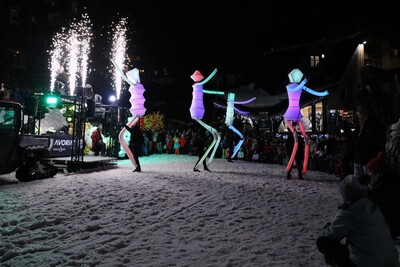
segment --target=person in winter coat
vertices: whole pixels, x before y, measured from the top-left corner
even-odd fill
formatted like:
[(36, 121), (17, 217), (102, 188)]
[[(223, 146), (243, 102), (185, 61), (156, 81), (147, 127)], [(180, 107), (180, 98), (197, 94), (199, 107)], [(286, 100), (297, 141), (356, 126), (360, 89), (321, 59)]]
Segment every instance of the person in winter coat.
[(367, 197), (368, 187), (360, 182), (361, 176), (349, 175), (339, 183), (339, 190), (343, 200), (343, 204), (339, 206), (339, 210), (333, 220), (325, 225), (322, 235), (317, 239), (316, 244), (319, 251), (324, 254), (325, 261), (328, 265), (339, 266), (369, 267), (386, 266), (394, 267), (398, 266), (398, 259), (399, 255), (387, 225), (381, 212), (377, 205)]
[(400, 187), (400, 175), (397, 170), (387, 164), (385, 154), (384, 152), (380, 152), (375, 158), (369, 161), (365, 168), (370, 178), (368, 185), (370, 189), (369, 192), (368, 197), (377, 204), (382, 212), (393, 239), (396, 239), (400, 234), (400, 193), (399, 195)]
[(386, 126), (382, 123), (379, 120), (376, 116), (376, 112), (372, 101), (367, 100), (360, 102), (357, 106), (357, 113), (359, 120), (359, 128), (358, 133), (355, 137), (353, 145), (353, 155), (354, 167), (353, 174), (358, 175), (365, 174), (365, 166), (369, 160), (373, 159), (379, 151), (385, 151), (386, 141)]
[(238, 152), (237, 156), (239, 160), (244, 160), (244, 155), (245, 157), (244, 152), (242, 147), (241, 147)]
[(351, 141), (352, 137), (350, 132), (345, 132), (344, 130), (344, 132), (340, 134), (340, 144), (338, 154), (336, 173), (340, 180), (344, 179), (344, 178), (353, 173), (353, 168), (351, 163), (352, 157), (352, 146)]
[(91, 136), (92, 142), (92, 152), (93, 150), (95, 154), (93, 155), (98, 156), (101, 152), (101, 156), (105, 154), (105, 143), (103, 142), (102, 131), (102, 125), (98, 126), (96, 130), (94, 130)]

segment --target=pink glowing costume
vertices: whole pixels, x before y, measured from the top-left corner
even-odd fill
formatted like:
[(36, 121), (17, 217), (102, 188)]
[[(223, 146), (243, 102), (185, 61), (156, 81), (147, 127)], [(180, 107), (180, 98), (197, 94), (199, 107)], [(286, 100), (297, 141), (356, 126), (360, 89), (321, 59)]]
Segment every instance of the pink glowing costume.
[(291, 122), (298, 122), (305, 144), (303, 168), (302, 171), (304, 175), (307, 171), (309, 152), (309, 143), (308, 138), (305, 131), (304, 126), (301, 120), (302, 116), (300, 109), (300, 100), (301, 94), (303, 90), (317, 96), (325, 96), (329, 94), (328, 91), (320, 92), (315, 91), (305, 86), (307, 79), (304, 79), (299, 85), (298, 83), (302, 80), (303, 74), (299, 69), (293, 69), (289, 74), (289, 79), (291, 83), (286, 86), (288, 94), (289, 102), (289, 106), (287, 110), (283, 116), (285, 119), (286, 124), (293, 134), (295, 143), (293, 149), (292, 153), (286, 168), (286, 172), (288, 172), (292, 166), (297, 152), (298, 144), (298, 139), (297, 132), (293, 126)]
[[(131, 129), (139, 120), (141, 116), (145, 115), (146, 109), (144, 105), (145, 102), (144, 93), (145, 90), (142, 84), (140, 84), (139, 70), (135, 68), (129, 71), (125, 75), (121, 69), (112, 61), (116, 69), (121, 76), (130, 86), (129, 91), (131, 94), (130, 100), (131, 106), (130, 111), (133, 117), (133, 119), (127, 124)], [(119, 140), (121, 145), (125, 151), (132, 164), (136, 167), (138, 167), (137, 163), (135, 162), (133, 154), (129, 146), (124, 139), (124, 135), (127, 129), (123, 127), (119, 134)]]
[[(217, 130), (210, 126), (206, 124), (202, 121), (205, 111), (203, 100), (203, 93), (224, 95), (224, 92), (216, 91), (204, 90), (203, 85), (209, 81), (216, 73), (218, 69), (214, 69), (214, 71), (204, 80), (200, 71), (196, 70), (194, 74), (190, 76), (196, 83), (192, 85), (193, 89), (192, 95), (193, 95), (191, 106), (190, 105), (190, 110), (191, 118), (195, 120), (213, 135), (213, 140), (211, 144), (206, 151), (203, 156), (198, 162), (194, 168), (196, 169), (199, 165), (201, 165), (209, 153), (213, 148), (213, 150), (206, 164), (207, 166), (211, 163), (218, 148), (221, 138)], [(199, 81), (203, 80), (202, 82)]]

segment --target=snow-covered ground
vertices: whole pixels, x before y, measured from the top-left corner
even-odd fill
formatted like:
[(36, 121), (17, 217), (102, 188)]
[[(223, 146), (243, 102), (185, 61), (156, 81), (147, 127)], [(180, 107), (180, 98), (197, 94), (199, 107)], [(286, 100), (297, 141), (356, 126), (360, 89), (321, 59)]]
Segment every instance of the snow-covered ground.
[[(148, 157), (141, 157), (142, 173), (134, 173), (130, 160), (119, 160), (115, 168), (87, 173), (58, 174), (53, 178), (25, 183), (18, 183), (13, 174), (0, 176), (0, 266), (192, 266), (307, 266), (325, 266), (322, 255), (316, 249), (315, 242), (324, 224), (334, 216), (341, 199), (337, 189), (337, 178), (325, 173), (309, 171), (305, 176), (305, 180), (297, 180), (295, 171), (293, 180), (286, 180), (284, 172), (285, 166), (235, 161), (230, 163), (222, 159), (215, 159), (209, 166), (212, 172), (192, 172), (198, 157), (183, 155), (153, 155)], [(400, 241), (396, 240), (397, 246), (400, 251)]]

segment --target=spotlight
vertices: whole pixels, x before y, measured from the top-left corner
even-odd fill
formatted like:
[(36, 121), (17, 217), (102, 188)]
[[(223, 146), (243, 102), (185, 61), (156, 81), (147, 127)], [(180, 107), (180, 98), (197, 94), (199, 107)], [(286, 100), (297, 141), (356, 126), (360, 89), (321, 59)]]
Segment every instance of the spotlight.
[(116, 100), (116, 96), (112, 95), (109, 97), (109, 101), (112, 103), (114, 103)]

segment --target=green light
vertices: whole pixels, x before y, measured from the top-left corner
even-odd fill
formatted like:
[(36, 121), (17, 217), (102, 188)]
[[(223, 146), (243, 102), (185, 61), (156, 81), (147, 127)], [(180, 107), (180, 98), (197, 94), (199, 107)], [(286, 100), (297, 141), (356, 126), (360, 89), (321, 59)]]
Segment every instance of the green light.
[(51, 107), (56, 107), (58, 104), (59, 100), (57, 96), (49, 95), (45, 97), (45, 101), (48, 106)]

